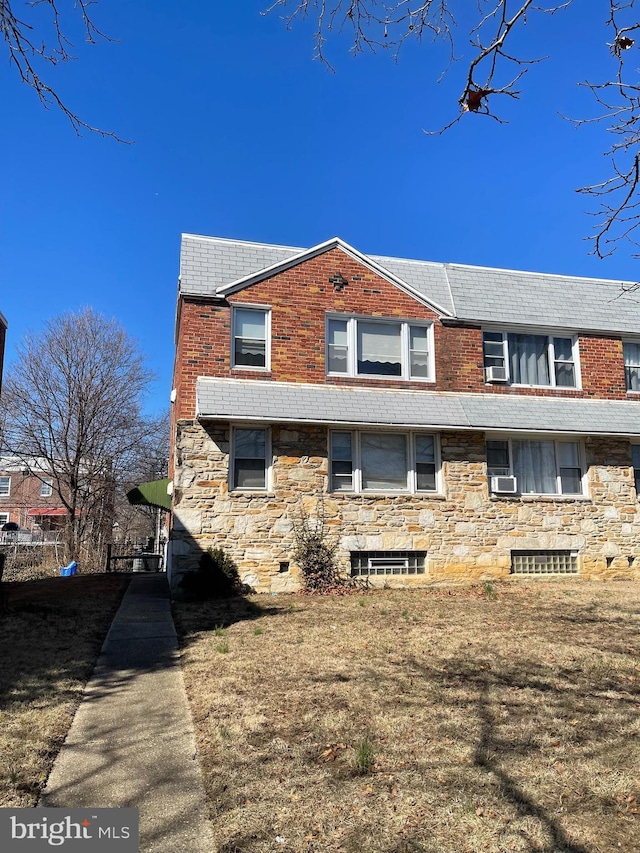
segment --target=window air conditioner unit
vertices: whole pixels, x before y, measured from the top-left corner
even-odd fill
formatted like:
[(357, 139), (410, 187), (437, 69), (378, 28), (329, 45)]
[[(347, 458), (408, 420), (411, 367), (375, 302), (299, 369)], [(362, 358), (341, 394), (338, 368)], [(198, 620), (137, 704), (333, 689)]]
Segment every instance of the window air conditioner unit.
[(506, 367), (502, 366), (490, 366), (485, 368), (485, 378), (486, 382), (507, 382), (507, 374)]
[(493, 476), (491, 479), (491, 489), (493, 493), (508, 494), (517, 494), (517, 478), (514, 476)]

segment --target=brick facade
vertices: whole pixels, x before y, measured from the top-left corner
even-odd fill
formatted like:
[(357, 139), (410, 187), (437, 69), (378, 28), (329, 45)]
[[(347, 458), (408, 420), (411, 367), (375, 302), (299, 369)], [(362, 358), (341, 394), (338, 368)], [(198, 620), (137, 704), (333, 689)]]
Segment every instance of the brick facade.
[[(587, 485), (585, 496), (497, 496), (488, 490), (486, 433), (452, 429), (439, 432), (443, 486), (439, 494), (365, 494), (331, 493), (328, 488), (328, 426), (271, 423), (272, 490), (263, 494), (229, 490), (230, 423), (196, 421), (196, 380), (201, 377), (431, 391), (455, 393), (640, 401), (626, 390), (622, 343), (624, 335), (582, 333), (578, 335), (581, 388), (530, 388), (484, 383), (482, 323), (447, 318), (339, 248), (333, 248), (221, 298), (183, 294), (179, 300), (170, 473), (174, 481), (172, 548), (175, 577), (196, 565), (202, 550), (210, 546), (222, 546), (237, 562), (244, 580), (264, 593), (295, 589), (299, 579), (293, 559), (293, 523), (302, 509), (313, 516), (321, 498), (330, 528), (339, 540), (341, 567), (348, 572), (350, 551), (423, 551), (427, 553), (425, 574), (401, 578), (401, 583), (432, 583), (506, 577), (510, 574), (512, 550), (559, 550), (579, 553), (579, 573), (586, 578), (640, 578), (640, 511), (634, 481), (629, 438), (582, 436)], [(423, 382), (384, 378), (326, 376), (325, 329), (327, 312), (432, 322), (434, 330), (435, 382)], [(269, 370), (234, 369), (231, 365), (232, 306), (262, 306), (271, 308), (271, 357)], [(337, 287), (329, 280), (338, 274), (347, 282)]]

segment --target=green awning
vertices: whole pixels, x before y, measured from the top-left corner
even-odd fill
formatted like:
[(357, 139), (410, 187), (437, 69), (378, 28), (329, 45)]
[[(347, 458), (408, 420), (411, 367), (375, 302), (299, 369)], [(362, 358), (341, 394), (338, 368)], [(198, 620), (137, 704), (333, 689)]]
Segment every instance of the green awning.
[(167, 491), (170, 480), (167, 477), (162, 479), (146, 482), (139, 484), (127, 492), (126, 496), (130, 504), (152, 506), (169, 511), (171, 508), (171, 497)]

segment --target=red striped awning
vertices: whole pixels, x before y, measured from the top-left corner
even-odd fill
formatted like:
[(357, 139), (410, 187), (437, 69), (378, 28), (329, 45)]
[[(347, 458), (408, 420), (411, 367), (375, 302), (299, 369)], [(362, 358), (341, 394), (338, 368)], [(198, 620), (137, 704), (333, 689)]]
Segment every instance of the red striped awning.
[(32, 517), (37, 516), (64, 516), (68, 513), (65, 508), (32, 508), (28, 510), (27, 515)]

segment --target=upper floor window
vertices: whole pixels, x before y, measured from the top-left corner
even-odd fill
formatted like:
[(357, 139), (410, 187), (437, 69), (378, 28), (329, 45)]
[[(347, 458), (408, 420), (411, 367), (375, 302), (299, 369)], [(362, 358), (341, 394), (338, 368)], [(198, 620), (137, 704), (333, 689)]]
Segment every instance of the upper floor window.
[(262, 428), (233, 428), (232, 452), (230, 468), (231, 489), (262, 491), (268, 489), (268, 477), (269, 467), (268, 460), (269, 438), (269, 430)]
[(576, 388), (578, 384), (578, 345), (576, 337), (562, 337), (551, 335), (543, 335), (494, 331), (484, 331), (483, 336), (485, 380), (489, 382), (502, 382), (516, 385)]
[(333, 431), (330, 436), (330, 490), (335, 491), (366, 492), (370, 491), (425, 492), (436, 492), (438, 488), (438, 466), (436, 439), (435, 435), (412, 433), (393, 433), (362, 431)]
[[(584, 483), (585, 473), (582, 450), (579, 442), (560, 440), (529, 440), (503, 439), (487, 441), (487, 467), (493, 491), (508, 491), (519, 494), (581, 495), (585, 493)], [(507, 482), (505, 489), (503, 481), (515, 480), (512, 485)]]
[(627, 390), (632, 391), (640, 391), (640, 343), (634, 342), (624, 342), (623, 346), (626, 386)]
[(40, 497), (44, 498), (49, 497), (53, 494), (53, 480), (49, 479), (46, 479), (40, 482)]
[(233, 367), (237, 367), (253, 369), (269, 369), (270, 353), (270, 311), (266, 308), (233, 307)]
[(434, 381), (433, 346), (433, 324), (418, 324), (401, 321), (336, 316), (327, 318), (327, 351), (326, 355), (327, 373), (336, 375), (357, 376), (395, 377), (406, 380)]
[(0, 476), (0, 496), (10, 496), (11, 476)]

